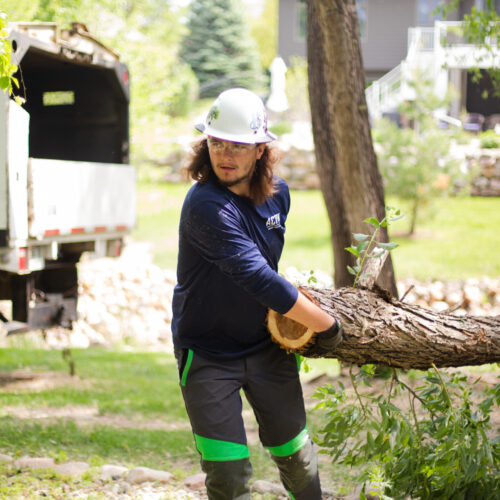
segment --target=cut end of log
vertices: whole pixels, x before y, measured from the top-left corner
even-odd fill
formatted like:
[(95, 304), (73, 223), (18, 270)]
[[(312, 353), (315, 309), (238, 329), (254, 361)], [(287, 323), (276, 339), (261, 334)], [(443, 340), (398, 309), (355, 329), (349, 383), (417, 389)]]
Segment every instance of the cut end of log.
[[(312, 330), (297, 322), (280, 314), (273, 310), (269, 310), (266, 320), (267, 326), (273, 341), (279, 344), (281, 347), (289, 352), (296, 352), (305, 347), (312, 341), (316, 333)], [(299, 288), (302, 294), (317, 305), (319, 303), (306, 290)]]
[(313, 330), (307, 328), (299, 323), (285, 317), (274, 311), (270, 310), (267, 317), (267, 324), (272, 340), (280, 345), (284, 349), (290, 352), (294, 352), (302, 348), (311, 341), (315, 334)]

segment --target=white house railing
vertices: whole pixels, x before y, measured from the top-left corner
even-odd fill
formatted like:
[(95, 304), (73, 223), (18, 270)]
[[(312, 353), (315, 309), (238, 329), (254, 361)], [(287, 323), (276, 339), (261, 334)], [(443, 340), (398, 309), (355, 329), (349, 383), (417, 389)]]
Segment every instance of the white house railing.
[(388, 109), (392, 103), (396, 103), (396, 105), (401, 102), (400, 98), (401, 86), (403, 80), (402, 75), (402, 64), (400, 64), (366, 88), (365, 95), (370, 116), (377, 118), (381, 116), (382, 112)]
[(476, 66), (485, 68), (500, 67), (500, 52), (498, 48), (497, 39), (489, 39), (485, 41), (492, 49), (481, 48), (468, 42), (463, 35), (462, 28), (462, 22), (436, 21), (433, 27), (412, 27), (408, 29), (407, 56), (401, 63), (388, 73), (370, 85), (365, 92), (368, 108), (372, 119), (378, 119), (384, 111), (394, 110), (404, 99), (412, 98), (408, 91), (407, 81), (414, 73), (417, 68), (423, 69), (436, 80), (438, 93), (446, 92), (448, 79), (446, 68), (457, 68), (466, 69)]

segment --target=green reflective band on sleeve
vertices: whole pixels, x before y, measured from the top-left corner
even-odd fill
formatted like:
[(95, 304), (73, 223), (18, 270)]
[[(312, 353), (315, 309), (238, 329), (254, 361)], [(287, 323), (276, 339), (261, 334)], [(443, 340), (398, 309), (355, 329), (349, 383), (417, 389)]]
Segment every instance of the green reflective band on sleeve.
[(295, 453), (301, 449), (307, 442), (309, 439), (307, 428), (306, 426), (298, 435), (288, 442), (282, 445), (273, 447), (266, 447), (270, 452), (273, 456), (280, 457), (284, 457), (289, 456)]
[(193, 356), (193, 350), (189, 348), (188, 352), (188, 356), (185, 365), (183, 369), (181, 380), (181, 384), (184, 388), (186, 385), (186, 381), (189, 370), (192, 362)]
[(196, 434), (194, 434), (197, 449), (201, 454), (203, 460), (212, 461), (228, 461), (249, 458), (250, 454), (247, 446), (242, 444), (219, 440), (202, 437)]

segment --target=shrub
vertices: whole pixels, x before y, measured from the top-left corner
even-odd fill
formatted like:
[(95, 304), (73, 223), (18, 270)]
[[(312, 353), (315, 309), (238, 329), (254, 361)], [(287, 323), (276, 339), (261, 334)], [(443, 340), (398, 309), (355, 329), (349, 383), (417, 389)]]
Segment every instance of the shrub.
[(274, 133), (279, 136), (287, 133), (291, 133), (292, 131), (292, 127), (290, 123), (288, 122), (281, 121), (272, 125), (269, 127), (270, 131)]
[(481, 148), (494, 149), (500, 148), (500, 135), (493, 130), (488, 130), (479, 134), (480, 144)]
[(373, 131), (379, 167), (384, 181), (385, 194), (400, 196), (403, 199), (410, 200), (412, 204), (409, 234), (414, 234), (420, 209), (429, 203), (432, 199), (447, 193), (454, 187), (460, 175), (459, 163), (448, 156), (450, 141), (447, 133), (430, 124), (423, 130), (419, 132), (411, 128), (401, 129), (387, 119), (382, 119), (377, 124), (377, 128)]
[[(497, 411), (500, 400), (500, 383), (484, 392), (482, 400), (472, 393), (478, 383), (470, 384), (461, 373), (448, 374), (436, 369), (429, 371), (416, 389), (404, 383), (395, 369), (387, 394), (364, 394), (356, 388), (360, 379), (368, 382), (375, 372), (373, 365), (365, 365), (357, 375), (351, 375), (357, 400), (349, 403), (342, 383), (338, 389), (329, 385), (320, 388), (315, 396), (322, 401), (317, 405), (328, 416), (328, 422), (321, 432), (319, 443), (334, 460), (361, 469), (360, 479), (376, 489), (376, 493), (388, 495), (392, 498), (447, 499), (463, 499), (492, 500), (497, 498), (500, 490), (500, 435), (489, 437), (491, 431), (490, 414)], [(395, 395), (400, 391), (407, 392), (409, 404), (396, 406)]]

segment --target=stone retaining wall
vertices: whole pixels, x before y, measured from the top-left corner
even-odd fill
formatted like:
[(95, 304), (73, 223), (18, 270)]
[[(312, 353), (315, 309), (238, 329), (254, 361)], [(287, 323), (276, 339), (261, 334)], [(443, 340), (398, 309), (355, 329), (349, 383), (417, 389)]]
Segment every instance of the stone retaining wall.
[(500, 196), (500, 150), (480, 150), (479, 154), (467, 156), (466, 160), (469, 171), (478, 173), (472, 182), (471, 190), (471, 194), (477, 196)]
[[(291, 188), (300, 190), (319, 189), (320, 183), (315, 167), (316, 163), (314, 149), (310, 127), (303, 125), (293, 134), (284, 134), (277, 143), (284, 154), (277, 173), (286, 180)], [(473, 177), (471, 184), (471, 194), (475, 196), (500, 196), (500, 149), (481, 149), (477, 140), (468, 145), (453, 145), (449, 154), (462, 162), (462, 171), (471, 173)], [(187, 154), (179, 150), (166, 158), (162, 165), (168, 165), (170, 169), (169, 173), (163, 177), (166, 182), (180, 182), (186, 180), (181, 171)], [(182, 147), (187, 148), (187, 144), (185, 140)]]

